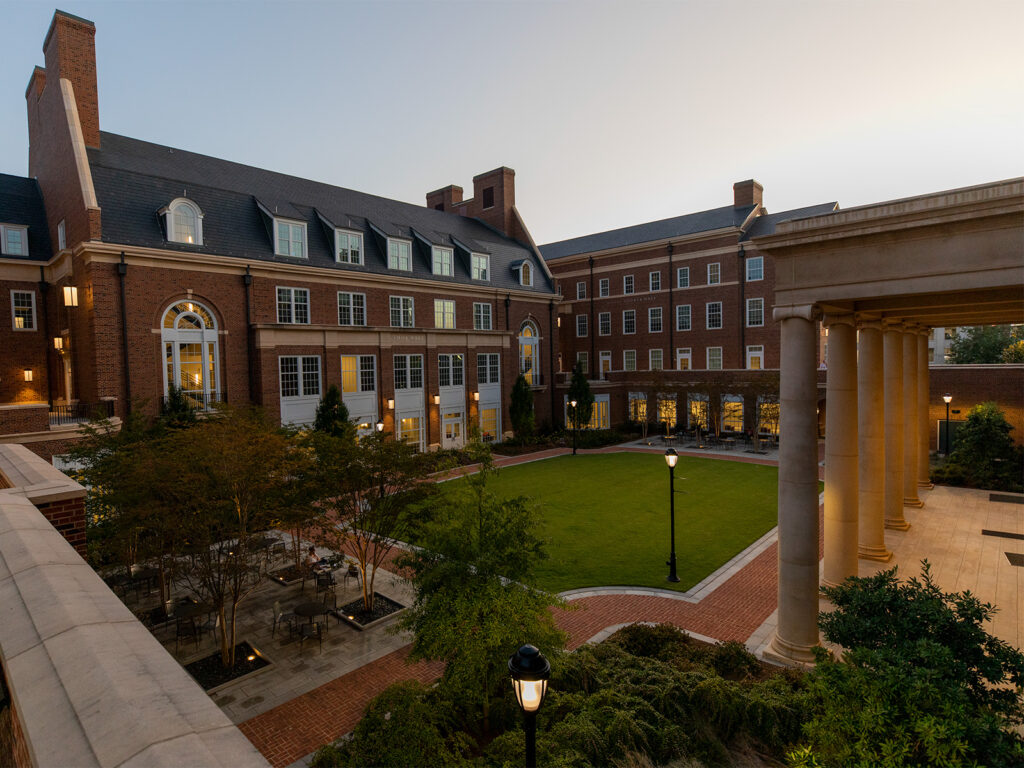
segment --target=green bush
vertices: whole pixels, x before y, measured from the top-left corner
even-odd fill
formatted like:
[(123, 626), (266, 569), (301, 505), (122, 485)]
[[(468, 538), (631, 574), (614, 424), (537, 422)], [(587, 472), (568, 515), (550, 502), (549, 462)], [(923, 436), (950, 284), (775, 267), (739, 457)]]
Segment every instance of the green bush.
[(1010, 435), (1013, 428), (995, 403), (987, 402), (972, 408), (965, 423), (957, 431), (955, 448), (944, 465), (933, 471), (932, 475), (935, 482), (1001, 491), (1024, 492), (1024, 448), (1015, 445)]

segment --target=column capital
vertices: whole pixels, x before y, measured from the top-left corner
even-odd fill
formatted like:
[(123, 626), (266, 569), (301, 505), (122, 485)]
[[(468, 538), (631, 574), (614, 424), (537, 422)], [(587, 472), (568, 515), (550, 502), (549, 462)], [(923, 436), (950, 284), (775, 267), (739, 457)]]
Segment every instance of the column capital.
[(905, 328), (905, 324), (903, 320), (890, 318), (884, 318), (880, 321), (883, 331), (903, 331)]
[(809, 321), (814, 321), (818, 319), (821, 314), (815, 305), (806, 304), (804, 305), (797, 305), (775, 306), (773, 309), (773, 318), (776, 322), (794, 318), (803, 319)]
[(870, 315), (866, 315), (858, 313), (856, 316), (856, 326), (858, 329), (883, 330), (883, 325), (881, 320), (876, 316)]
[(915, 334), (919, 333), (922, 327), (920, 324), (912, 322), (904, 322), (903, 327), (904, 332), (910, 334)]
[(847, 325), (853, 328), (857, 327), (855, 314), (851, 313), (825, 313), (822, 318), (823, 324), (827, 327), (831, 327), (837, 325)]
[(930, 336), (933, 331), (933, 328), (926, 326), (918, 326), (917, 332), (918, 334), (926, 337)]

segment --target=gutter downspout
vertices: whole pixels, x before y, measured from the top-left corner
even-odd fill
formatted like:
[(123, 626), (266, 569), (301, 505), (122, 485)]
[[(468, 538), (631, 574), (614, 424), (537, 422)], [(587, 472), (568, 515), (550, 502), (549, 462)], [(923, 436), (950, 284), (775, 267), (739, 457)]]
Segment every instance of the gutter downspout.
[(553, 429), (555, 424), (556, 404), (555, 382), (554, 359), (554, 349), (556, 341), (554, 322), (554, 301), (550, 300), (548, 305), (549, 313), (549, 373), (550, 381), (549, 386), (550, 396), (551, 414), (550, 418)]
[[(594, 373), (596, 373), (598, 378), (601, 378), (600, 364), (596, 357), (596, 336), (598, 329), (595, 323), (594, 306), (594, 257), (588, 257), (589, 271), (589, 280), (590, 308), (588, 326), (588, 334), (590, 337), (590, 361), (589, 365), (595, 368)], [(588, 373), (587, 379), (593, 378), (593, 374)]]
[(745, 266), (745, 250), (742, 242), (739, 247), (738, 258), (740, 297), (740, 363), (742, 368), (746, 368), (746, 359), (745, 330), (747, 317), (746, 317), (745, 294), (746, 273)]
[(40, 265), (40, 274), (39, 287), (41, 299), (43, 326), (46, 356), (47, 397), (49, 410), (53, 410), (53, 387), (51, 342), (50, 333), (48, 296), (49, 285), (45, 279), (45, 268)]
[[(246, 265), (246, 270), (243, 276), (243, 283), (245, 294), (245, 313), (247, 332), (247, 360), (249, 403), (255, 405), (255, 363), (254, 359), (255, 349), (255, 336), (251, 314), (251, 288), (253, 281), (249, 265)], [(227, 399), (225, 390), (225, 400)]]
[(127, 268), (124, 251), (120, 252), (120, 261), (117, 265), (117, 271), (119, 278), (122, 328), (122, 350), (124, 362), (124, 385), (126, 401), (125, 406), (125, 414), (130, 416), (132, 409), (132, 402), (130, 378), (128, 331), (127, 326), (127, 313), (126, 280)]
[(674, 302), (674, 286), (673, 263), (672, 259), (673, 253), (673, 245), (671, 242), (667, 244), (668, 260), (668, 273), (667, 277), (669, 289), (669, 304), (667, 316), (669, 327), (669, 365), (665, 367), (670, 370), (675, 370), (677, 365), (674, 343), (674, 327), (675, 323)]

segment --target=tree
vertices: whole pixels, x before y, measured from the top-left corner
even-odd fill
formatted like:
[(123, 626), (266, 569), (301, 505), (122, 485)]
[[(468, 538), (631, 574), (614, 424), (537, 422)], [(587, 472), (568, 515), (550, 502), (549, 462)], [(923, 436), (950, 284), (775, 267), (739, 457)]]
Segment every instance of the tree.
[(327, 390), (317, 407), (313, 427), (315, 431), (329, 434), (335, 437), (342, 437), (354, 439), (355, 433), (354, 427), (349, 420), (349, 412), (342, 400), (341, 392), (336, 385), (332, 384)]
[(160, 405), (160, 420), (167, 426), (173, 428), (186, 428), (195, 424), (197, 419), (195, 408), (180, 388), (170, 384), (167, 397)]
[(570, 405), (570, 415), (573, 426), (577, 429), (590, 423), (592, 415), (592, 409), (594, 398), (587, 378), (582, 370), (582, 366), (577, 362), (573, 369), (568, 395), (569, 402), (575, 400), (577, 404), (574, 410)]
[(962, 329), (955, 337), (950, 346), (949, 353), (951, 361), (956, 364), (993, 364), (1003, 362), (1002, 354), (1005, 349), (1023, 338), (1021, 327), (1004, 326), (975, 326)]
[(511, 393), (510, 416), (516, 438), (522, 440), (528, 439), (534, 433), (534, 405), (532, 391), (524, 376), (520, 374), (516, 379)]
[(1001, 356), (1001, 362), (1009, 364), (1014, 363), (1024, 363), (1024, 339), (1018, 339), (1002, 350)]
[(987, 489), (1017, 492), (1024, 490), (1022, 479), (1024, 475), (1024, 448), (1015, 445), (1010, 435), (1013, 428), (1006, 420), (996, 403), (988, 402), (973, 407), (969, 413), (966, 421), (957, 432), (955, 448), (944, 466), (935, 471), (935, 478), (940, 481)]

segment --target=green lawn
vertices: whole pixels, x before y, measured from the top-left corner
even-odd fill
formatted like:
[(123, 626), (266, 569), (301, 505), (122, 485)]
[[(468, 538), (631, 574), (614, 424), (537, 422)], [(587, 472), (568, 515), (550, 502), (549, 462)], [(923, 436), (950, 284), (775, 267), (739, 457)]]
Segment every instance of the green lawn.
[(540, 585), (553, 591), (592, 586), (627, 585), (672, 588), (682, 591), (690, 588), (776, 525), (777, 467), (681, 456), (676, 467), (676, 538), (678, 585), (666, 583), (669, 548), (669, 472), (661, 454), (619, 453), (565, 456), (502, 469), (488, 486), (498, 496), (529, 495), (539, 502), (543, 513), (549, 558), (539, 568)]

